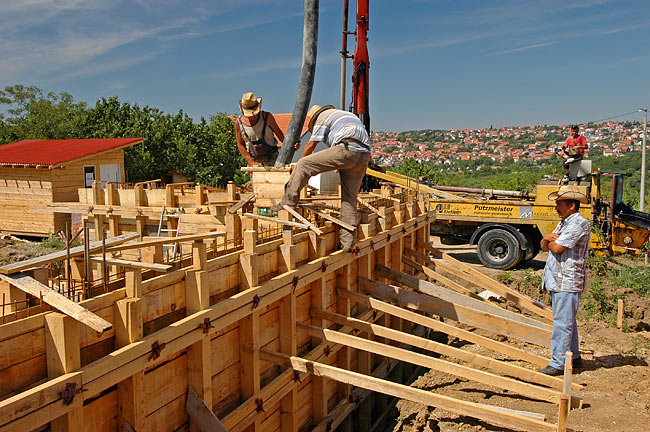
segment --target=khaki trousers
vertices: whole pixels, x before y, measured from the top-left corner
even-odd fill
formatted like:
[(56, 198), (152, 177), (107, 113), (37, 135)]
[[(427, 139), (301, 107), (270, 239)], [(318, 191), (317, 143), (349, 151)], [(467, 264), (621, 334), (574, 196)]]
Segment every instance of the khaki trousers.
[[(360, 153), (347, 150), (345, 146), (340, 144), (310, 155), (299, 160), (285, 187), (285, 192), (281, 203), (294, 207), (298, 204), (301, 190), (307, 185), (309, 178), (317, 174), (334, 170), (339, 170), (341, 186), (341, 221), (354, 226), (357, 226), (357, 196), (370, 159), (370, 152)], [(353, 247), (356, 233), (340, 228), (340, 240), (343, 247)]]

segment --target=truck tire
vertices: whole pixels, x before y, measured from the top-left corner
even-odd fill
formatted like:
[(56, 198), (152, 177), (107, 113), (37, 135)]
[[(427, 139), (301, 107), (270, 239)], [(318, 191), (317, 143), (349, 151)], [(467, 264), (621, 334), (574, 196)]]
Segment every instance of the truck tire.
[(477, 251), (479, 259), (486, 267), (507, 270), (517, 265), (521, 260), (523, 256), (523, 252), (516, 237), (511, 233), (502, 229), (492, 229), (481, 236), (477, 245)]

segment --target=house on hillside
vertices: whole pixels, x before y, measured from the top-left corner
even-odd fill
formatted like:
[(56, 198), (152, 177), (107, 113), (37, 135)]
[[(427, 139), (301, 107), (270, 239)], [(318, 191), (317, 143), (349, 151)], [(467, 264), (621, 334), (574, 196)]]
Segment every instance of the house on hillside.
[(125, 178), (124, 157), (124, 150), (142, 142), (143, 138), (112, 138), (108, 139), (38, 140), (23, 140), (0, 146), (0, 231), (15, 234), (42, 236), (64, 229), (70, 218), (69, 214), (54, 213), (44, 210), (48, 203), (57, 202), (77, 202), (79, 188), (91, 188), (95, 179), (105, 182), (123, 183)]

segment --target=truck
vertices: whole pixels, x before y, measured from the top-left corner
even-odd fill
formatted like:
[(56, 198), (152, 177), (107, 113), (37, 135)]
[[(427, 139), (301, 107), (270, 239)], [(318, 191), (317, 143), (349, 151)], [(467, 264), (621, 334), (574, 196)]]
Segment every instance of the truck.
[[(560, 219), (555, 210), (555, 203), (547, 197), (560, 188), (560, 179), (546, 179), (537, 184), (532, 192), (453, 187), (437, 185), (427, 185), (417, 180), (397, 173), (368, 170), (368, 174), (410, 189), (414, 189), (430, 194), (430, 208), (435, 211), (436, 223), (431, 225), (431, 235), (439, 236), (443, 244), (463, 244), (476, 245), (478, 258), (487, 267), (506, 270), (531, 260), (540, 252), (540, 242), (543, 236), (553, 231)], [(573, 175), (570, 182), (589, 198), (589, 203), (580, 207), (580, 214), (592, 223), (590, 249), (596, 255), (613, 255), (625, 253), (638, 254), (646, 252), (650, 238), (650, 214), (635, 210), (623, 202), (622, 197), (625, 174), (602, 172), (590, 169), (592, 161), (582, 160), (582, 175)], [(601, 179), (611, 176), (612, 182), (611, 196), (603, 197), (601, 193)]]

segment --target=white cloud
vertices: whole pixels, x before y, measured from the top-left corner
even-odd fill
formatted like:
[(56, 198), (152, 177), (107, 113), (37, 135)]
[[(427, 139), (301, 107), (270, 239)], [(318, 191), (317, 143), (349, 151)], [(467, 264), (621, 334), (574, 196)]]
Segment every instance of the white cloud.
[[(3, 72), (1, 85), (38, 80), (59, 80), (64, 75), (73, 76), (90, 75), (108, 70), (120, 70), (152, 59), (177, 45), (175, 41), (254, 27), (297, 16), (297, 13), (290, 16), (278, 12), (271, 16), (254, 17), (242, 22), (229, 19), (229, 11), (241, 7), (241, 3), (229, 0), (217, 2), (201, 0), (187, 4), (172, 0), (103, 1), (97, 0), (0, 0), (0, 39), (4, 41), (0, 46), (0, 67)], [(207, 24), (207, 20), (219, 15), (224, 25)], [(119, 48), (128, 48), (119, 54), (130, 58), (112, 58)]]
[(547, 42), (528, 45), (526, 46), (509, 49), (495, 52), (488, 54), (488, 56), (497, 56), (517, 52), (526, 51), (531, 49), (535, 49), (549, 46), (556, 45), (559, 41), (550, 41), (552, 42)]

